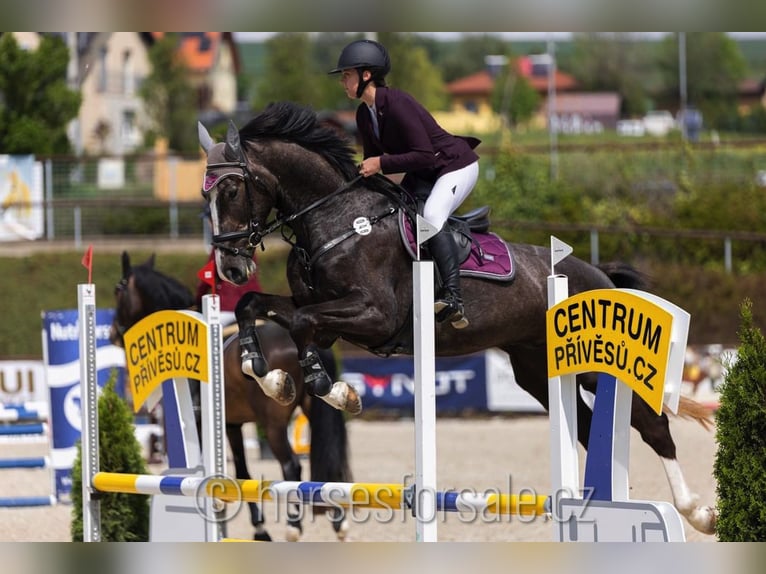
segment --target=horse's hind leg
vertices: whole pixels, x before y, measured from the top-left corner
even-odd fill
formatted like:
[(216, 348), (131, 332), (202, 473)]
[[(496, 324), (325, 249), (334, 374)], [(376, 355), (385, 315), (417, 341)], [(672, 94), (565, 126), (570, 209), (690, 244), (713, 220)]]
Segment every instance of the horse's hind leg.
[[(239, 479), (251, 479), (246, 463), (246, 457), (242, 429), (242, 424), (230, 424), (226, 423), (226, 432), (230, 447), (235, 468), (235, 477)], [(255, 529), (254, 540), (259, 541), (270, 541), (272, 540), (264, 525), (265, 520), (260, 508), (255, 502), (248, 502), (251, 519), (251, 523)]]
[(689, 489), (676, 456), (676, 447), (670, 433), (668, 417), (664, 414), (659, 416), (641, 399), (634, 396), (632, 404), (632, 424), (640, 434), (643, 440), (657, 453), (661, 460), (670, 486), (675, 506), (678, 510), (696, 530), (706, 534), (715, 534), (716, 514), (714, 509), (709, 506), (700, 506), (698, 502), (699, 497)]
[[(266, 431), (267, 439), (274, 455), (279, 462), (282, 470), (284, 480), (300, 482), (301, 478), (302, 467), (299, 458), (292, 449), (289, 442), (287, 428), (290, 411), (285, 418), (277, 415), (269, 415), (270, 424)], [(286, 540), (293, 542), (299, 540), (303, 532), (301, 522), (303, 511), (302, 505), (296, 504), (290, 504), (287, 508), (287, 521)], [(284, 418), (281, 424), (276, 421), (277, 418)]]

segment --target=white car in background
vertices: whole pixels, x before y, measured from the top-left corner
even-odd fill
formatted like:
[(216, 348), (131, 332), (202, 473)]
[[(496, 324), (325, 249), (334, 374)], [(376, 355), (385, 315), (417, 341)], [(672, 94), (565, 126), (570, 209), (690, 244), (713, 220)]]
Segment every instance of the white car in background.
[(672, 114), (668, 111), (653, 111), (646, 114), (643, 119), (644, 129), (648, 135), (660, 137), (666, 136), (670, 131), (677, 128), (676, 122)]

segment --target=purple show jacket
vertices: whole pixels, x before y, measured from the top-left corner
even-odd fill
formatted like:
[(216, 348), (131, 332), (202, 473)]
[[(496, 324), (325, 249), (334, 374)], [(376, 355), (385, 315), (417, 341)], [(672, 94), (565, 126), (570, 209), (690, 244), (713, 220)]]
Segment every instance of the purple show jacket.
[(409, 94), (395, 88), (377, 87), (375, 103), (379, 127), (380, 139), (375, 136), (368, 106), (363, 102), (356, 111), (356, 123), (362, 137), (364, 158), (381, 155), (381, 168), (384, 174), (403, 173), (409, 174), (402, 183), (409, 189), (408, 180), (412, 176), (432, 184), (442, 175), (465, 167), (478, 160), (478, 155), (472, 150), (481, 142), (477, 138), (452, 135), (440, 127), (428, 111)]

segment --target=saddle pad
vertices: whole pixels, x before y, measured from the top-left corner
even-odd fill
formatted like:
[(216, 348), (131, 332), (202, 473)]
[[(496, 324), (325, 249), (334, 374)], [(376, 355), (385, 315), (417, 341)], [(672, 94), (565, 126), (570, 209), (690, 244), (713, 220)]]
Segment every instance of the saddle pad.
[[(470, 253), (466, 260), (461, 263), (461, 276), (476, 277), (500, 281), (512, 281), (515, 275), (515, 267), (511, 251), (507, 243), (498, 236), (492, 232), (484, 233), (471, 232), (472, 241)], [(400, 234), (404, 245), (411, 257), (415, 260), (417, 247), (411, 222), (401, 210), (399, 216), (399, 222)]]

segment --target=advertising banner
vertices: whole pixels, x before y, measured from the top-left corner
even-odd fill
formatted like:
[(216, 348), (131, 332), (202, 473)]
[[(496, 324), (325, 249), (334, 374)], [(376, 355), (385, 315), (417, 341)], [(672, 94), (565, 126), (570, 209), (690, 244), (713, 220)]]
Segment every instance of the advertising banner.
[(40, 162), (35, 162), (34, 156), (0, 155), (0, 241), (34, 240), (43, 236), (43, 201), (42, 166)]
[[(76, 446), (81, 434), (80, 369), (78, 315), (77, 309), (71, 310), (47, 311), (42, 312), (42, 327), (43, 361), (49, 394), (51, 441), (51, 460), (55, 474), (56, 494), (59, 499), (71, 493), (71, 470), (76, 454)], [(96, 337), (97, 343), (96, 362), (99, 387), (104, 387), (114, 372), (116, 376), (116, 389), (120, 396), (125, 396), (125, 385), (124, 350), (109, 343), (109, 331), (114, 313), (114, 309), (96, 309)]]
[[(342, 362), (342, 379), (355, 387), (361, 397), (365, 410), (379, 409), (412, 412), (414, 407), (414, 365), (411, 357), (396, 357), (384, 359), (372, 357), (344, 358)], [(483, 411), (487, 409), (486, 365), (483, 354), (457, 357), (442, 358), (436, 359), (436, 405), (437, 413), (451, 412), (456, 413), (468, 409)]]
[[(436, 378), (436, 412), (441, 415), (456, 415), (483, 412), (512, 412), (545, 413), (541, 405), (519, 386), (506, 353), (493, 349), (482, 353), (453, 357), (438, 357), (435, 362)], [(386, 358), (370, 356), (342, 357), (342, 379), (352, 385), (361, 396), (364, 410), (377, 410), (409, 414), (414, 411), (414, 358), (405, 356)]]

